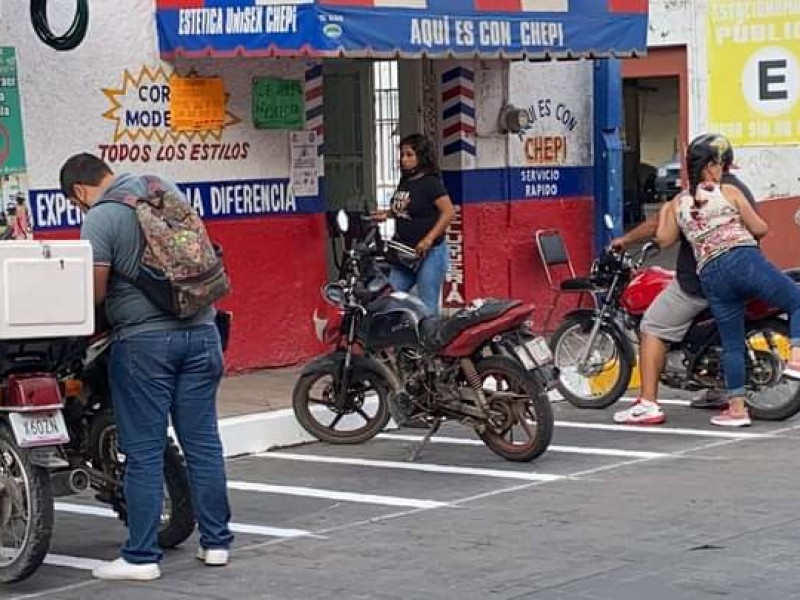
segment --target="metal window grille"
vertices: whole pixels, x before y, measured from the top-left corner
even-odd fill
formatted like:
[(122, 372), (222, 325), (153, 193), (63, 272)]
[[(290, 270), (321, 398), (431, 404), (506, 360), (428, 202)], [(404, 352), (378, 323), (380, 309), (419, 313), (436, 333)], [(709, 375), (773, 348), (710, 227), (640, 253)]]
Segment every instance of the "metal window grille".
[[(397, 146), (399, 142), (399, 100), (398, 67), (396, 61), (375, 61), (374, 66), (375, 142), (375, 157), (377, 205), (381, 210), (388, 207), (400, 176)], [(390, 237), (394, 232), (394, 220), (389, 220), (381, 226), (382, 235)]]

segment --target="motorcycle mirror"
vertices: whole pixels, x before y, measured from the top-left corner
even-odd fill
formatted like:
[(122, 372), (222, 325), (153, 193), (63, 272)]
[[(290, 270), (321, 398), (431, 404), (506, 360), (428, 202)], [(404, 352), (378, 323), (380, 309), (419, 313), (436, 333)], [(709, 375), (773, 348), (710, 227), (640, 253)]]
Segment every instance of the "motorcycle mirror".
[(610, 231), (614, 231), (614, 223), (613, 219), (610, 215), (606, 213), (604, 216), (604, 220), (606, 228)]
[(659, 245), (655, 242), (649, 241), (642, 246), (641, 251), (641, 258), (642, 262), (651, 258), (655, 256), (660, 253), (660, 249)]
[(340, 233), (344, 234), (348, 232), (349, 228), (349, 218), (346, 212), (341, 208), (337, 213), (336, 218), (336, 222)]

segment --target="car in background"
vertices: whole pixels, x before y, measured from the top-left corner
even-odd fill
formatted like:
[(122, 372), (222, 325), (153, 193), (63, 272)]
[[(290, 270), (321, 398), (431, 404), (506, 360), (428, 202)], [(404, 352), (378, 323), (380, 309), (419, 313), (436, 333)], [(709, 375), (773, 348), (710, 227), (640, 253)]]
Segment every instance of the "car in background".
[(654, 189), (656, 197), (660, 201), (668, 200), (675, 196), (682, 189), (681, 172), (681, 164), (676, 159), (658, 166), (654, 182)]

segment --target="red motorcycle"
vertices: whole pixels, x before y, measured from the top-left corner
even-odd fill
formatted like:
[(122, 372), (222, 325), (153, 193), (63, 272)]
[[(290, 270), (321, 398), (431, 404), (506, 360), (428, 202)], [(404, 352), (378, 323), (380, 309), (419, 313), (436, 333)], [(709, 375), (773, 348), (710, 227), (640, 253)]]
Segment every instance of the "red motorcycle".
[(490, 449), (507, 460), (530, 461), (546, 451), (552, 436), (554, 417), (546, 391), (555, 385), (556, 376), (549, 345), (528, 328), (534, 307), (515, 300), (488, 300), (476, 303), (448, 318), (428, 317), (422, 301), (408, 294), (393, 292), (378, 261), (382, 253), (378, 232), (374, 228), (365, 239), (347, 252), (339, 281), (323, 286), (323, 296), (334, 310), (329, 316), (316, 315), (319, 338), (332, 345), (332, 351), (313, 360), (303, 370), (293, 392), (293, 409), (300, 424), (313, 436), (330, 443), (360, 443), (373, 437), (385, 427), (391, 415), (398, 424), (429, 426), (429, 431), (411, 455), (412, 461), (444, 420), (454, 420), (472, 428)]
[[(657, 252), (655, 244), (646, 244), (636, 258), (627, 253), (604, 252), (594, 263), (588, 278), (570, 281), (570, 289), (580, 289), (594, 296), (596, 308), (576, 310), (568, 314), (551, 338), (550, 343), (559, 373), (558, 391), (574, 406), (582, 408), (605, 408), (617, 401), (627, 390), (637, 357), (639, 327), (645, 311), (662, 290), (672, 281), (675, 273), (656, 266), (642, 267), (645, 260)], [(789, 325), (786, 313), (759, 300), (752, 300), (746, 304), (746, 384), (749, 408), (753, 417), (764, 420), (783, 420), (800, 412), (800, 384), (782, 377), (789, 337)], [(721, 339), (710, 311), (706, 310), (696, 317), (683, 341), (669, 345), (661, 382), (670, 388), (694, 391), (708, 389), (724, 390)], [(786, 271), (794, 280), (800, 282), (800, 272)]]

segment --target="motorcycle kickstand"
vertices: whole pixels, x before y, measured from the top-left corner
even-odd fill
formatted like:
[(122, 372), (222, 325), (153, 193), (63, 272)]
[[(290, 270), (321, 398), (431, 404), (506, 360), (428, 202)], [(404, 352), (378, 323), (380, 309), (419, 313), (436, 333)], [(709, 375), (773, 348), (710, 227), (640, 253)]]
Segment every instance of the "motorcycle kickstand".
[(437, 417), (430, 429), (426, 434), (421, 441), (413, 444), (407, 462), (415, 462), (424, 447), (429, 441), (433, 435), (437, 433), (443, 421), (443, 417)]

